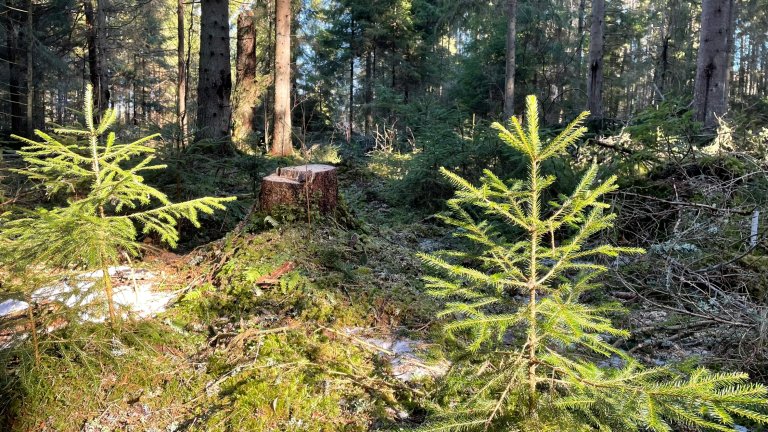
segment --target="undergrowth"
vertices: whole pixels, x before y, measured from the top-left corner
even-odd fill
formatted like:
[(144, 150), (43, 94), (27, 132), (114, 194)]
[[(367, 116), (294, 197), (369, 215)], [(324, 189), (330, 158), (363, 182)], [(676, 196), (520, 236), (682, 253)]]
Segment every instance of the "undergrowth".
[[(43, 367), (35, 369), (26, 343), (4, 353), (1, 364), (10, 365), (2, 376), (2, 416), (5, 420), (4, 430), (97, 430), (107, 429), (142, 430), (148, 425), (165, 430), (214, 431), (219, 430), (288, 431), (361, 431), (400, 424), (403, 413), (416, 412), (430, 381), (405, 384), (392, 377), (386, 354), (364, 340), (369, 335), (396, 335), (427, 339), (435, 306), (421, 295), (421, 267), (411, 252), (426, 235), (435, 235), (435, 230), (419, 224), (399, 225), (397, 233), (384, 225), (350, 230), (327, 220), (317, 220), (310, 226), (304, 222), (268, 224), (257, 214), (243, 232), (197, 249), (187, 255), (189, 280), (171, 279), (170, 288), (184, 292), (177, 304), (155, 320), (126, 325), (126, 334), (113, 336), (98, 325), (71, 326), (48, 335), (41, 343), (44, 348)], [(429, 354), (439, 360), (439, 350)], [(271, 278), (279, 269), (289, 269)]]
[(149, 413), (148, 418), (152, 423), (170, 424), (182, 411), (184, 401), (193, 397), (204, 378), (186, 361), (186, 357), (201, 340), (193, 335), (183, 336), (160, 322), (124, 323), (121, 333), (115, 333), (100, 324), (71, 325), (60, 331), (42, 338), (40, 342), (42, 353), (40, 365), (35, 368), (32, 343), (23, 343), (11, 349), (0, 351), (0, 393), (0, 429), (10, 431), (59, 430), (63, 431), (84, 429), (95, 418), (115, 429), (126, 427), (129, 412), (137, 407)]
[[(200, 430), (367, 430), (374, 422), (388, 422), (387, 410), (404, 410), (414, 395), (408, 387), (388, 377), (386, 363), (379, 362), (377, 352), (354, 335), (360, 332), (423, 327), (434, 309), (417, 294), (421, 286), (414, 285), (420, 270), (414, 258), (378, 238), (337, 228), (293, 224), (254, 234), (247, 234), (231, 242), (220, 254), (231, 255), (216, 275), (220, 289), (203, 286), (187, 294), (173, 318), (179, 326), (207, 328), (210, 343), (204, 354), (208, 359), (207, 369), (215, 376), (229, 377), (221, 382), (216, 391), (199, 402), (190, 423)], [(289, 269), (274, 283), (258, 283), (281, 269)]]

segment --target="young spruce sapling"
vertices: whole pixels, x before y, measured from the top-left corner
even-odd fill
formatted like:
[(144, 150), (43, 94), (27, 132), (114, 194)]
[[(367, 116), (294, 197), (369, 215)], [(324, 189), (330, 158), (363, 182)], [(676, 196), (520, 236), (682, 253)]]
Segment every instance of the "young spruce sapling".
[(35, 270), (76, 268), (101, 271), (101, 286), (105, 295), (109, 320), (114, 325), (120, 317), (113, 300), (113, 288), (108, 269), (120, 260), (122, 252), (137, 256), (141, 248), (137, 239), (138, 231), (158, 234), (161, 240), (174, 247), (179, 239), (177, 224), (180, 219), (186, 219), (199, 228), (199, 215), (225, 209), (224, 203), (236, 199), (231, 197), (224, 198), (206, 197), (173, 204), (164, 193), (145, 183), (141, 174), (146, 171), (163, 169), (165, 165), (153, 164), (155, 149), (146, 144), (158, 135), (149, 136), (127, 144), (117, 144), (115, 132), (107, 132), (117, 119), (117, 113), (109, 108), (100, 114), (100, 120), (96, 123), (91, 89), (89, 85), (85, 95), (84, 129), (71, 128), (55, 129), (55, 136), (39, 130), (34, 131), (41, 142), (18, 136), (13, 136), (27, 145), (18, 152), (28, 166), (17, 171), (42, 185), (49, 195), (62, 193), (68, 196), (68, 205), (51, 209), (37, 208), (20, 215), (4, 215), (4, 220), (0, 220), (0, 259), (17, 272)]
[(609, 342), (609, 338), (627, 338), (628, 332), (613, 326), (608, 314), (620, 308), (615, 305), (596, 306), (582, 302), (583, 294), (598, 288), (598, 277), (606, 271), (605, 258), (641, 253), (641, 249), (592, 244), (593, 235), (611, 226), (615, 216), (605, 211), (609, 206), (599, 199), (617, 188), (614, 176), (598, 183), (598, 166), (591, 166), (571, 194), (543, 204), (542, 198), (556, 178), (540, 174), (543, 161), (561, 155), (586, 132), (581, 125), (588, 113), (583, 113), (550, 142), (542, 142), (539, 135), (537, 101), (532, 95), (526, 99), (526, 125), (511, 117), (511, 130), (495, 123), (501, 139), (528, 159), (528, 179), (505, 181), (487, 170), (477, 186), (444, 168), (442, 172), (458, 190), (448, 203), (451, 213), (442, 219), (477, 248), (472, 253), (452, 250), (420, 255), (424, 262), (436, 273), (425, 280), (430, 294), (446, 301), (440, 316), (450, 320), (444, 329), (464, 344), (434, 408), (435, 414), (419, 431), (479, 430), (484, 431), (671, 431), (677, 426), (704, 430), (733, 431), (738, 417), (759, 424), (768, 424), (766, 386), (750, 383), (746, 374), (711, 371), (701, 368), (686, 376), (669, 366), (646, 368)]

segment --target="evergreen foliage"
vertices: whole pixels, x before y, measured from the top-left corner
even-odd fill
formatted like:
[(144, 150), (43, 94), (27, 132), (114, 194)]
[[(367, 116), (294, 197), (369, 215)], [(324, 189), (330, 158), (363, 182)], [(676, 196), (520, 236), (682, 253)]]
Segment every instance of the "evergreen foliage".
[[(383, 193), (384, 198), (391, 203), (432, 210), (444, 208), (454, 189), (449, 179), (438, 174), (440, 167), (445, 167), (469, 181), (477, 181), (486, 169), (498, 175), (502, 173), (508, 178), (525, 178), (525, 157), (499, 141), (490, 121), (480, 120), (459, 109), (442, 107), (434, 98), (423, 98), (399, 109), (399, 113), (409, 126), (409, 144), (401, 141), (394, 149), (405, 162), (399, 171), (401, 175), (395, 178)], [(578, 175), (563, 158), (552, 158), (542, 163), (542, 173), (558, 173), (557, 181), (548, 192), (556, 194), (560, 191), (569, 191), (574, 187)], [(386, 150), (375, 155), (387, 157)], [(392, 162), (397, 163), (397, 159), (389, 157)], [(412, 144), (415, 149), (407, 149)]]
[[(528, 159), (528, 180), (505, 181), (487, 170), (478, 187), (444, 168), (443, 173), (459, 191), (448, 203), (453, 213), (442, 218), (478, 248), (474, 253), (449, 250), (420, 256), (437, 275), (426, 279), (430, 294), (447, 302), (440, 316), (451, 319), (445, 330), (464, 345), (464, 354), (456, 362), (437, 401), (435, 417), (419, 430), (427, 431), (502, 430), (632, 431), (637, 430), (670, 431), (677, 426), (708, 430), (732, 431), (737, 418), (763, 424), (768, 423), (765, 407), (768, 391), (763, 385), (749, 383), (747, 374), (696, 370), (687, 377), (670, 367), (645, 368), (611, 343), (609, 339), (629, 336), (626, 331), (613, 326), (607, 314), (620, 309), (614, 305), (597, 306), (581, 302), (582, 295), (598, 288), (597, 278), (608, 269), (600, 259), (642, 253), (642, 249), (590, 244), (593, 235), (611, 226), (615, 215), (604, 212), (608, 206), (599, 199), (616, 188), (614, 176), (598, 183), (598, 167), (593, 164), (572, 193), (544, 205), (541, 197), (556, 178), (541, 175), (541, 162), (563, 153), (567, 147), (577, 142), (586, 130), (580, 125), (589, 113), (583, 113), (550, 142), (539, 140), (537, 99), (528, 96), (525, 127), (513, 116), (510, 129), (495, 123), (501, 139)], [(487, 217), (483, 221), (474, 216), (479, 213)]]
[(114, 132), (107, 132), (117, 119), (115, 111), (106, 109), (98, 123), (94, 121), (92, 89), (89, 85), (85, 97), (85, 129), (58, 129), (54, 132), (62, 138), (35, 130), (40, 142), (17, 136), (12, 136), (27, 145), (18, 152), (29, 166), (17, 171), (40, 183), (50, 195), (62, 192), (69, 197), (67, 206), (50, 209), (38, 208), (0, 220), (0, 259), (10, 268), (22, 273), (32, 266), (67, 269), (72, 267), (102, 270), (102, 284), (106, 295), (110, 319), (113, 324), (118, 317), (112, 299), (112, 286), (107, 268), (120, 260), (121, 253), (138, 254), (140, 246), (136, 239), (138, 225), (143, 233), (155, 233), (172, 247), (178, 243), (177, 220), (186, 219), (198, 227), (200, 213), (209, 214), (224, 208), (224, 203), (235, 199), (206, 197), (173, 204), (164, 193), (144, 183), (142, 172), (164, 169), (164, 165), (153, 164), (154, 149), (145, 144), (157, 136), (149, 136), (127, 144), (117, 144)]

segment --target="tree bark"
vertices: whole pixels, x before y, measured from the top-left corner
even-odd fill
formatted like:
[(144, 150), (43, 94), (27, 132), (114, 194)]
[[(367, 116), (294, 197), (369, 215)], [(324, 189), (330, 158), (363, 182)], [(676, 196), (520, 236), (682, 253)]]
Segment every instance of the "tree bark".
[(177, 36), (178, 40), (177, 53), (177, 121), (179, 129), (178, 146), (182, 148), (186, 147), (186, 140), (188, 132), (186, 103), (187, 101), (187, 78), (185, 52), (185, 35), (184, 12), (184, 0), (177, 0)]
[[(236, 144), (246, 140), (254, 131), (255, 106), (258, 96), (256, 89), (256, 38), (253, 11), (245, 11), (238, 16), (237, 27), (236, 79), (235, 96), (234, 126), (233, 135)], [(247, 146), (242, 146), (244, 150), (248, 150)]]
[(588, 96), (588, 101), (587, 108), (590, 112), (592, 118), (603, 118), (603, 101), (602, 97), (603, 87), (603, 60), (605, 19), (605, 0), (592, 0), (592, 17), (590, 35), (589, 60), (589, 74), (587, 90)]
[(58, 125), (64, 125), (64, 108), (66, 101), (66, 91), (61, 89), (65, 88), (59, 83), (56, 90), (55, 113), (55, 120)]
[(228, 139), (231, 117), (230, 95), (232, 88), (232, 82), (230, 68), (230, 50), (228, 13), (228, 0), (201, 0), (200, 54), (199, 69), (197, 127), (196, 140), (211, 139), (221, 141), (220, 152), (225, 154), (231, 152), (231, 146)]
[(30, 132), (29, 128), (27, 107), (28, 79), (27, 69), (28, 65), (28, 46), (24, 44), (30, 38), (27, 34), (27, 27), (20, 24), (26, 19), (24, 12), (29, 5), (11, 2), (12, 7), (6, 11), (7, 58), (9, 70), (9, 79), (8, 83), (11, 123), (11, 133), (19, 135), (26, 135)]
[(576, 52), (578, 72), (580, 74), (582, 69), (583, 63), (583, 53), (584, 31), (585, 20), (586, 0), (579, 0), (578, 13), (577, 29), (578, 41)]
[(273, 142), (270, 153), (274, 155), (285, 156), (292, 154), (293, 150), (291, 138), (292, 138), (290, 87), (291, 83), (291, 67), (290, 63), (291, 55), (291, 0), (276, 0), (275, 23), (276, 32), (275, 53), (274, 119)]
[(355, 51), (354, 34), (355, 36), (354, 27), (354, 19), (350, 19), (350, 30), (349, 51), (350, 55), (349, 74), (349, 101), (348, 122), (346, 134), (346, 140), (348, 144), (351, 140), (353, 128), (354, 114), (354, 65)]
[(364, 110), (365, 116), (365, 121), (364, 128), (366, 136), (370, 135), (373, 122), (373, 114), (372, 110), (373, 96), (373, 57), (372, 50), (369, 49), (366, 54), (365, 67), (365, 88), (364, 92), (365, 104)]
[(132, 111), (131, 120), (133, 125), (138, 125), (139, 122), (138, 117), (138, 101), (137, 96), (138, 92), (137, 87), (138, 86), (136, 77), (137, 75), (137, 55), (134, 53), (132, 65), (133, 73), (133, 77), (131, 80), (131, 103)]
[(32, 136), (33, 132), (37, 124), (34, 110), (36, 101), (37, 89), (35, 85), (35, 81), (33, 63), (34, 54), (33, 19), (33, 4), (31, 0), (27, 2), (26, 36), (26, 57), (27, 63), (26, 68), (27, 82), (26, 119), (26, 127), (28, 136)]
[(273, 213), (277, 211), (292, 211), (304, 212), (308, 209), (312, 210), (316, 209), (325, 214), (332, 213), (338, 206), (338, 182), (335, 167), (329, 165), (311, 164), (305, 165), (280, 168), (276, 173), (265, 177), (262, 182), (259, 200), (259, 209), (266, 213)]
[(505, 78), (504, 101), (504, 115), (507, 120), (514, 115), (514, 92), (515, 70), (515, 54), (516, 32), (516, 18), (517, 0), (507, 0), (506, 9), (507, 26), (506, 41), (506, 63)]
[[(275, 0), (266, 0), (264, 3), (264, 16), (266, 20), (268, 29), (267, 34), (267, 41), (264, 53), (264, 61), (262, 65), (262, 73), (271, 79), (270, 85), (273, 86), (275, 82), (275, 66), (274, 62), (275, 46), (275, 20), (274, 16), (275, 10)], [(273, 131), (272, 125), (274, 124), (274, 109), (269, 109), (269, 107), (274, 107), (273, 98), (274, 100), (274, 91), (266, 91), (265, 100), (263, 104), (263, 131), (264, 141), (268, 149), (273, 147), (273, 137), (270, 135)]]
[(668, 34), (662, 34), (662, 46), (659, 63), (660, 63), (660, 68), (658, 80), (658, 98), (656, 99), (662, 100), (664, 96), (664, 93), (669, 73), (669, 49), (671, 38)]
[(94, 106), (97, 117), (110, 106), (109, 78), (105, 66), (104, 68), (105, 56), (104, 43), (106, 23), (106, 19), (102, 4), (100, 0), (95, 0), (95, 10), (93, 0), (85, 0), (84, 5), (84, 14), (86, 19), (87, 31), (88, 60), (89, 70), (89, 79), (93, 88)]
[[(141, 114), (141, 123), (144, 124), (149, 120), (149, 110), (148, 106), (147, 93), (145, 84), (145, 80), (147, 76), (146, 65), (146, 55), (141, 55), (141, 72), (140, 76), (142, 77), (140, 82), (141, 88), (140, 94)], [(145, 46), (145, 53), (149, 51), (149, 47), (147, 43)]]
[(730, 45), (732, 29), (732, 17), (734, 6), (734, 0), (703, 0), (702, 7), (699, 50), (698, 51), (696, 73), (694, 88), (694, 107), (696, 120), (703, 122), (708, 129), (716, 126), (716, 118), (725, 114), (728, 109), (728, 78)]

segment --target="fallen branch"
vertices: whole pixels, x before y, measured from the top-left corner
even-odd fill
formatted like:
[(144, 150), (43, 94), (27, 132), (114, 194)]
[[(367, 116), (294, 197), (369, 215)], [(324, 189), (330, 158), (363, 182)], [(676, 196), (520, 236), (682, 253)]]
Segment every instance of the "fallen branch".
[(709, 316), (684, 309), (677, 308), (650, 300), (647, 296), (642, 295), (637, 288), (630, 286), (627, 282), (620, 278), (619, 280), (625, 287), (634, 292), (645, 302), (658, 308), (664, 309), (686, 315), (710, 321), (714, 321), (723, 324), (740, 327), (753, 329), (757, 326), (756, 324), (733, 321), (720, 318), (716, 316)]
[(255, 282), (256, 285), (265, 286), (274, 285), (278, 283), (280, 277), (294, 269), (297, 265), (292, 261), (286, 261), (285, 263), (269, 274), (261, 277)]
[(678, 206), (701, 208), (704, 209), (717, 212), (733, 213), (743, 215), (752, 215), (753, 210), (732, 209), (726, 208), (719, 208), (711, 205), (689, 202), (667, 200), (665, 199), (624, 191), (618, 191), (612, 193), (637, 197), (643, 199), (656, 201), (671, 205)]
[(634, 151), (614, 144), (610, 144), (606, 142), (599, 139), (595, 139), (592, 141), (598, 145), (598, 146), (616, 151), (629, 155), (634, 155)]
[[(227, 348), (228, 351), (235, 347), (240, 348), (250, 339), (251, 339), (269, 334), (281, 333), (286, 332), (300, 328), (301, 327), (298, 322), (284, 326), (267, 329), (259, 329), (251, 328), (235, 335), (228, 345)], [(219, 334), (225, 336), (231, 334)]]

